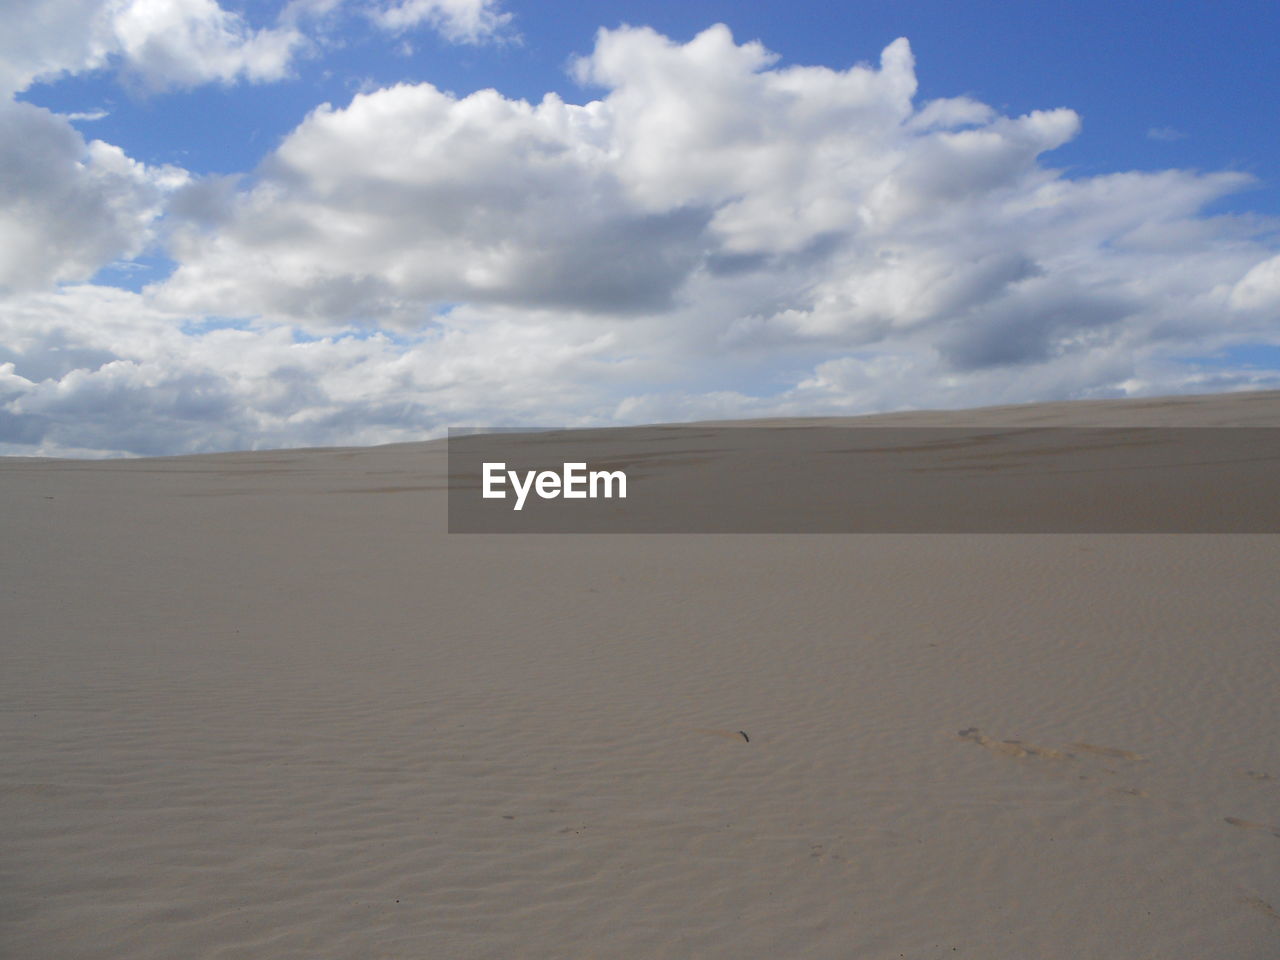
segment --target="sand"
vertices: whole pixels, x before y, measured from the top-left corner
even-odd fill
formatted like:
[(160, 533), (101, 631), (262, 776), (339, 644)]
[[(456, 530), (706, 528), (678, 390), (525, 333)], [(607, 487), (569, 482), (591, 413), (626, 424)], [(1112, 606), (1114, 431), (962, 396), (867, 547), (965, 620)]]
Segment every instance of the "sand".
[[(1274, 958), (1280, 951), (1279, 535), (447, 535), (442, 442), (365, 449), (289, 451), (105, 462), (0, 460), (0, 618), (5, 636), (0, 784), (0, 956), (18, 958), (873, 958)], [(917, 424), (1280, 425), (1280, 393), (1052, 405), (880, 418)]]

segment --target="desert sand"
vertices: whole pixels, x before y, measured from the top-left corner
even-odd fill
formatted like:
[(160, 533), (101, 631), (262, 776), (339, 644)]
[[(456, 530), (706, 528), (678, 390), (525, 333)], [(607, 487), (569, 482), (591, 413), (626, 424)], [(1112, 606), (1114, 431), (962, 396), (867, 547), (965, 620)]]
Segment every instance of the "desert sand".
[[(0, 460), (4, 655), (0, 831), (0, 955), (24, 960), (317, 958), (945, 958), (1274, 958), (1280, 951), (1280, 535), (451, 535), (446, 532), (444, 442), (361, 449), (298, 450), (104, 462)], [(871, 422), (942, 425), (1280, 425), (1278, 392), (891, 415)]]

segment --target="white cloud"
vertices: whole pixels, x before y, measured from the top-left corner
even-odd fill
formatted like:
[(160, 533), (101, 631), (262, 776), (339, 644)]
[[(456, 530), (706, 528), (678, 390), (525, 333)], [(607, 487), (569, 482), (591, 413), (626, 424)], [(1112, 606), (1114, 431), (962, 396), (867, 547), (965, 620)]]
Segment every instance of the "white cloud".
[(293, 24), (253, 30), (240, 15), (222, 8), (215, 0), (10, 0), (15, 9), (6, 18), (7, 29), (0, 45), (0, 92), (12, 94), (24, 90), (33, 83), (104, 67), (117, 58), (128, 74), (152, 89), (190, 86), (206, 82), (261, 81), (280, 79), (288, 70), (291, 59), (306, 41)]
[[(289, 74), (294, 59), (313, 45), (306, 27), (358, 4), (345, 0), (293, 0), (283, 6), (274, 25), (253, 29), (244, 16), (212, 0), (5, 0), (5, 29), (0, 35), (0, 95), (19, 93), (34, 83), (119, 64), (126, 77), (153, 91), (190, 87), (206, 83), (263, 82), (279, 80)], [(495, 0), (400, 0), (369, 7), (370, 16), (385, 29), (400, 31), (426, 25), (455, 43), (476, 43), (502, 33), (512, 19)]]
[[(209, 82), (279, 80), (288, 70), (292, 59), (306, 44), (302, 24), (334, 12), (342, 0), (296, 0), (281, 11), (277, 27), (253, 29), (241, 15), (206, 0), (12, 0), (6, 6), (6, 30), (0, 33), (0, 290), (31, 290), (57, 282), (86, 280), (110, 260), (138, 255), (155, 239), (154, 227), (170, 194), (188, 178), (179, 168), (146, 166), (129, 158), (121, 149), (99, 140), (86, 142), (69, 122), (101, 119), (105, 110), (58, 115), (12, 98), (34, 83), (117, 64), (126, 76), (150, 88), (187, 87)], [(450, 6), (452, 18), (440, 25), (451, 30), (502, 18), (490, 8), (472, 12)]]
[(260, 82), (280, 79), (287, 71), (296, 49), (304, 42), (302, 34), (292, 27), (252, 30), (241, 16), (224, 9), (214, 0), (129, 0), (115, 3), (111, 8), (110, 26), (116, 45), (130, 70), (152, 87), (190, 86), (212, 81), (227, 82), (243, 79)]
[(104, 41), (106, 10), (102, 0), (8, 0), (3, 7), (5, 29), (0, 32), (0, 95), (6, 97), (27, 88), (36, 79), (51, 79), (63, 74), (96, 68), (104, 63), (108, 52)]
[(1250, 311), (1271, 311), (1275, 314), (1280, 314), (1280, 254), (1255, 266), (1232, 288), (1230, 300), (1231, 305), (1239, 310)]
[(726, 27), (715, 27), (681, 46), (648, 29), (602, 30), (594, 53), (575, 67), (580, 78), (607, 87), (604, 98), (577, 107), (551, 94), (536, 106), (486, 90), (459, 100), (426, 84), (397, 86), (358, 96), (346, 108), (320, 107), (265, 162), (254, 188), (232, 199), (216, 226), (194, 225), (181, 232), (175, 247), (183, 264), (163, 294), (181, 309), (238, 311), (327, 330), (351, 322), (414, 324), (440, 303), (474, 302), (585, 311), (603, 318), (671, 315), (683, 303), (701, 307), (692, 322), (741, 341), (749, 328), (854, 345), (920, 327), (930, 328), (959, 363), (1007, 362), (1064, 348), (1081, 329), (1093, 336), (1151, 306), (1157, 276), (1166, 276), (1171, 296), (1204, 270), (1242, 274), (1266, 252), (1248, 241), (1215, 249), (1198, 212), (1208, 202), (1249, 183), (1242, 175), (1169, 172), (1066, 179), (1040, 159), (1079, 132), (1079, 118), (1065, 108), (1008, 118), (966, 99), (914, 105), (913, 59), (905, 40), (886, 48), (879, 69), (784, 68), (759, 43), (735, 44)]
[(87, 143), (68, 121), (42, 108), (19, 102), (0, 103), (0, 291), (41, 288), (58, 281), (86, 280), (108, 261), (140, 253), (153, 236), (152, 230), (167, 195), (186, 180), (185, 172), (169, 167), (149, 167), (130, 159), (118, 148), (97, 140)]
[(189, 310), (233, 310), (330, 329), (351, 322), (416, 323), (432, 303), (465, 301), (629, 313), (662, 309), (699, 259), (707, 211), (677, 207), (650, 211), (630, 200), (605, 149), (589, 142), (602, 119), (597, 108), (568, 106), (552, 95), (535, 107), (485, 90), (459, 101), (423, 84), (398, 86), (356, 97), (347, 109), (318, 108), (264, 165), (257, 187), (235, 200), (224, 221), (211, 230), (199, 224), (177, 234), (174, 248), (183, 265), (164, 290), (170, 304)]
[(184, 171), (170, 166), (147, 166), (128, 157), (120, 148), (97, 139), (87, 143), (70, 122), (105, 118), (105, 110), (60, 115), (14, 98), (32, 84), (121, 62), (125, 74), (153, 88), (188, 86), (211, 81), (276, 79), (282, 75), (302, 38), (295, 28), (251, 30), (240, 15), (223, 10), (214, 0), (10, 0), (4, 12), (6, 29), (0, 33), (0, 290), (30, 290), (58, 282), (86, 280), (110, 260), (139, 255), (151, 241), (167, 196), (187, 179)]
[(102, 109), (83, 111), (58, 114), (62, 118), (72, 122), (90, 122), (100, 120), (109, 116), (109, 112)]
[(56, 292), (10, 297), (0, 317), (0, 452), (63, 455), (151, 454), (298, 445), (366, 444), (411, 440), (440, 434), (449, 423), (490, 423), (500, 408), (503, 422), (519, 425), (547, 416), (560, 423), (581, 422), (599, 384), (611, 372), (601, 358), (610, 344), (595, 330), (579, 329), (569, 343), (549, 325), (533, 325), (503, 313), (470, 310), (456, 327), (436, 329), (406, 342), (381, 334), (298, 339), (292, 329), (191, 324), (142, 294), (83, 284)]
[(382, 29), (399, 32), (425, 24), (433, 28), (449, 41), (460, 43), (477, 43), (501, 35), (511, 22), (512, 14), (501, 11), (499, 0), (394, 0), (373, 9), (372, 17)]
[(758, 44), (735, 45), (726, 28), (717, 26), (682, 47), (645, 28), (602, 32), (594, 55), (576, 66), (580, 78), (611, 86), (606, 98), (576, 107), (551, 94), (535, 106), (485, 90), (459, 101), (427, 84), (397, 86), (356, 97), (347, 108), (321, 107), (291, 134), (264, 166), (257, 188), (239, 198), (218, 231), (188, 230), (177, 247), (184, 265), (168, 288), (174, 303), (198, 311), (203, 303), (317, 325), (413, 319), (436, 302), (479, 301), (627, 314), (668, 308), (694, 272), (787, 273), (807, 287), (814, 279), (804, 271), (894, 231), (909, 237), (918, 221), (935, 221), (937, 205), (971, 203), (997, 189), (1052, 181), (1035, 158), (1073, 135), (1078, 120), (1067, 110), (1007, 119), (967, 100), (929, 104), (914, 124), (912, 56), (904, 40), (886, 49), (880, 67), (768, 69), (774, 58)]

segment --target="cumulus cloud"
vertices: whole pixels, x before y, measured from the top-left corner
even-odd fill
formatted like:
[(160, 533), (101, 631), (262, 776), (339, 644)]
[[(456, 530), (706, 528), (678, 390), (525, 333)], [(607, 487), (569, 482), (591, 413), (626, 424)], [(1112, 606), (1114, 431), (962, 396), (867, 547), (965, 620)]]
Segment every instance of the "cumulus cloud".
[(189, 229), (178, 240), (183, 265), (167, 292), (189, 310), (214, 301), (289, 321), (333, 324), (419, 314), (435, 302), (480, 301), (625, 314), (670, 307), (694, 273), (788, 273), (805, 286), (814, 280), (805, 270), (851, 252), (860, 263), (872, 238), (896, 231), (907, 238), (915, 222), (935, 220), (937, 205), (974, 203), (991, 190), (1053, 179), (1036, 165), (1036, 156), (1070, 138), (1079, 123), (1069, 110), (1007, 119), (967, 100), (932, 103), (918, 123), (912, 105), (915, 83), (910, 47), (898, 40), (883, 53), (880, 67), (768, 69), (775, 58), (756, 42), (737, 46), (725, 27), (716, 27), (681, 46), (645, 28), (602, 31), (594, 54), (576, 65), (580, 79), (609, 87), (606, 98), (578, 106), (550, 94), (535, 106), (485, 90), (460, 100), (425, 84), (400, 86), (358, 96), (346, 108), (320, 107), (264, 163), (255, 188), (237, 199), (217, 231)]
[(291, 59), (305, 40), (294, 24), (253, 30), (241, 15), (223, 8), (214, 0), (15, 0), (0, 47), (0, 87), (9, 94), (20, 92), (35, 82), (104, 67), (115, 58), (122, 62), (126, 73), (155, 90), (210, 82), (277, 80), (287, 72)]
[(94, 68), (103, 64), (108, 52), (101, 39), (104, 8), (101, 0), (11, 0), (4, 5), (5, 29), (0, 32), (0, 94), (6, 97), (25, 89), (38, 79), (51, 79), (60, 75)]
[(1241, 175), (1171, 172), (1067, 179), (1040, 158), (1079, 133), (1079, 117), (1065, 108), (1008, 118), (963, 97), (915, 106), (914, 60), (904, 39), (885, 49), (879, 67), (775, 69), (775, 57), (757, 43), (736, 44), (726, 27), (715, 27), (681, 46), (647, 28), (601, 31), (594, 53), (576, 64), (578, 78), (606, 89), (602, 99), (574, 106), (551, 94), (536, 106), (486, 90), (460, 100), (427, 84), (397, 86), (358, 96), (346, 108), (320, 107), (264, 163), (252, 188), (231, 199), (216, 225), (192, 224), (175, 241), (182, 266), (163, 293), (183, 310), (223, 309), (324, 328), (356, 322), (413, 323), (441, 303), (480, 302), (535, 309), (552, 306), (610, 317), (670, 312), (700, 296), (699, 324), (740, 343), (760, 336), (859, 345), (927, 326), (961, 366), (1047, 357), (1078, 334), (1120, 324), (1152, 300), (1132, 289), (1136, 267), (1147, 285), (1162, 268), (1176, 287), (1191, 259), (1241, 275), (1261, 254), (1247, 243), (1220, 257), (1196, 233), (1202, 206), (1249, 183)]
[[(1280, 384), (1280, 371), (1207, 371), (1185, 361), (1233, 343), (1276, 339), (1280, 302), (1280, 261), (1264, 220), (1202, 213), (1214, 200), (1251, 185), (1247, 175), (1173, 170), (1070, 177), (1050, 164), (1052, 151), (1081, 133), (1080, 117), (1062, 107), (1009, 117), (966, 97), (917, 102), (913, 54), (904, 39), (888, 46), (875, 66), (783, 68), (761, 43), (740, 43), (718, 26), (681, 45), (645, 27), (604, 31), (573, 72), (598, 98), (574, 105), (553, 94), (531, 104), (488, 89), (459, 99), (426, 83), (402, 84), (318, 107), (249, 176), (190, 181), (97, 152), (58, 118), (63, 178), (102, 177), (95, 196), (115, 198), (76, 216), (100, 228), (82, 250), (60, 233), (45, 242), (59, 266), (42, 279), (71, 279), (148, 241), (156, 205), (167, 204), (166, 253), (178, 263), (172, 276), (136, 295), (89, 286), (11, 295), (0, 363), (0, 442), (42, 450), (160, 451), (389, 441), (428, 435), (450, 424), (591, 423), (861, 411)], [(398, 3), (405, 25), (431, 22), (447, 5)]]
[(278, 79), (284, 72), (302, 37), (294, 28), (251, 30), (241, 17), (208, 0), (15, 0), (6, 6), (5, 30), (0, 33), (0, 292), (37, 289), (58, 282), (86, 280), (111, 260), (136, 256), (154, 239), (154, 226), (168, 196), (187, 179), (185, 171), (169, 166), (149, 166), (131, 159), (118, 147), (99, 140), (86, 141), (70, 122), (105, 118), (105, 110), (60, 115), (14, 98), (34, 83), (99, 68), (118, 60), (130, 77), (154, 89), (218, 81)]
[(212, 230), (198, 223), (176, 235), (173, 247), (183, 264), (164, 292), (170, 304), (192, 311), (218, 307), (327, 329), (353, 322), (412, 323), (433, 303), (482, 302), (627, 313), (663, 308), (698, 261), (709, 210), (672, 206), (651, 211), (633, 202), (613, 169), (606, 145), (591, 144), (596, 109), (567, 105), (552, 95), (535, 107), (485, 90), (460, 101), (425, 84), (397, 86), (356, 97), (345, 110), (322, 106), (291, 134), (265, 165), (253, 190), (235, 198)]
[(150, 167), (130, 159), (118, 148), (98, 140), (87, 143), (67, 119), (27, 103), (11, 102), (0, 105), (0, 291), (40, 288), (58, 281), (87, 280), (106, 262), (140, 253), (153, 236), (153, 223), (162, 210), (165, 197), (186, 180), (186, 173), (173, 167)]
[[(6, 11), (6, 29), (0, 37), (0, 290), (30, 290), (58, 282), (86, 280), (109, 261), (139, 255), (155, 238), (154, 227), (170, 195), (189, 178), (174, 166), (149, 166), (132, 160), (119, 148), (100, 140), (86, 141), (69, 123), (102, 119), (106, 111), (57, 114), (13, 98), (32, 84), (116, 64), (127, 77), (153, 90), (196, 86), (205, 82), (268, 81), (284, 77), (296, 52), (306, 47), (305, 23), (335, 13), (344, 0), (295, 0), (281, 10), (276, 27), (251, 29), (244, 17), (209, 0), (14, 0)], [(426, 20), (441, 30), (470, 36), (506, 21), (491, 3), (448, 3)]]
[(241, 78), (251, 81), (275, 81), (286, 73), (295, 50), (304, 42), (301, 33), (292, 26), (252, 30), (241, 16), (224, 9), (214, 0), (134, 0), (115, 5), (109, 22), (116, 44), (129, 69), (153, 87), (190, 86), (212, 81), (231, 82)]

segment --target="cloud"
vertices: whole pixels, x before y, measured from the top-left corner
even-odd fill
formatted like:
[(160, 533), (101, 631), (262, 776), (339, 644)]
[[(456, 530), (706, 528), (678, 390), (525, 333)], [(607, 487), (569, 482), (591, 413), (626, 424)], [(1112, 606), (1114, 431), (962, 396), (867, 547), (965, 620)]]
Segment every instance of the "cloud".
[(227, 83), (242, 79), (259, 82), (277, 80), (286, 74), (295, 51), (304, 43), (302, 34), (292, 26), (252, 30), (241, 16), (222, 8), (215, 0), (133, 0), (116, 6), (110, 19), (112, 33), (129, 71), (154, 88), (191, 86), (213, 81)]
[(153, 224), (162, 211), (165, 197), (186, 180), (186, 173), (173, 167), (149, 167), (130, 159), (118, 148), (97, 140), (87, 143), (67, 119), (28, 103), (0, 103), (0, 291), (37, 289), (59, 281), (88, 280), (101, 266), (117, 258), (138, 255), (153, 237)]
[(1280, 314), (1280, 254), (1255, 266), (1231, 289), (1230, 304), (1240, 311), (1272, 311)]
[[(293, 0), (283, 6), (274, 25), (254, 29), (244, 16), (212, 0), (12, 0), (0, 46), (0, 94), (16, 94), (36, 83), (118, 64), (126, 78), (150, 91), (188, 88), (207, 83), (270, 82), (287, 77), (297, 56), (314, 48), (308, 27), (358, 5), (348, 0)], [(368, 7), (369, 15), (383, 28), (398, 32), (425, 25), (455, 43), (477, 43), (502, 33), (512, 18), (493, 0), (399, 0)]]
[(127, 454), (145, 455), (303, 445), (366, 444), (413, 440), (442, 433), (449, 423), (491, 423), (495, 407), (504, 410), (505, 423), (529, 423), (545, 415), (560, 423), (586, 422), (581, 411), (592, 402), (594, 389), (612, 373), (603, 358), (610, 344), (596, 330), (578, 329), (569, 344), (549, 325), (535, 325), (502, 312), (469, 311), (458, 328), (433, 330), (408, 340), (378, 333), (366, 336), (299, 337), (290, 328), (192, 323), (141, 294), (84, 284), (55, 292), (10, 296), (0, 318), (0, 453), (93, 456)]
[[(12, 98), (34, 83), (117, 64), (128, 78), (151, 89), (189, 87), (208, 82), (267, 81), (284, 77), (294, 56), (307, 45), (303, 26), (338, 10), (342, 0), (296, 0), (281, 11), (276, 27), (252, 29), (241, 15), (206, 0), (17, 0), (0, 45), (0, 290), (34, 290), (53, 283), (86, 280), (111, 260), (136, 256), (156, 240), (155, 227), (171, 194), (189, 180), (185, 172), (172, 166), (148, 166), (131, 159), (119, 148), (99, 140), (86, 141), (69, 123), (106, 117), (105, 110), (59, 115)], [(487, 3), (468, 13), (467, 4), (448, 4), (436, 26), (458, 31), (506, 21)]]
[[(1186, 361), (1234, 343), (1274, 341), (1280, 316), (1280, 261), (1265, 219), (1202, 213), (1216, 199), (1252, 185), (1247, 175), (1174, 170), (1068, 177), (1047, 159), (1082, 128), (1069, 108), (1006, 116), (967, 97), (917, 102), (913, 54), (904, 39), (888, 46), (877, 64), (838, 69), (784, 66), (760, 43), (737, 43), (726, 27), (713, 27), (683, 45), (643, 27), (604, 31), (573, 71), (597, 98), (575, 105), (552, 93), (532, 104), (487, 89), (460, 99), (425, 83), (392, 86), (314, 109), (248, 176), (195, 179), (139, 165), (90, 143), (52, 114), (13, 114), (49, 143), (4, 161), (34, 185), (11, 196), (46, 198), (15, 237), (43, 236), (1, 310), (0, 426), (11, 449), (150, 453), (261, 446), (385, 442), (431, 435), (451, 424), (592, 423), (838, 412), (1280, 385), (1278, 371), (1209, 371)], [(40, 291), (38, 284), (86, 278), (97, 263), (160, 242), (176, 270), (138, 295), (87, 285)], [(38, 156), (63, 158), (42, 171)], [(89, 224), (83, 239), (66, 225)]]
[(18, 11), (10, 16), (0, 50), (0, 92), (17, 93), (34, 83), (105, 67), (114, 60), (122, 63), (126, 74), (152, 90), (192, 86), (208, 82), (261, 81), (277, 80), (286, 74), (293, 57), (306, 41), (294, 24), (252, 30), (243, 17), (207, 0), (17, 0)]
[[(574, 66), (580, 80), (604, 87), (602, 99), (574, 106), (551, 94), (534, 106), (487, 89), (460, 100), (425, 83), (387, 88), (315, 110), (262, 165), (251, 189), (229, 199), (216, 224), (190, 224), (174, 240), (181, 266), (162, 292), (172, 306), (191, 311), (229, 310), (326, 330), (352, 323), (412, 325), (429, 317), (438, 304), (463, 302), (583, 311), (611, 319), (668, 313), (702, 298), (696, 323), (744, 343), (753, 324), (760, 335), (858, 345), (919, 327), (932, 327), (958, 364), (995, 361), (975, 344), (999, 339), (1010, 363), (1065, 347), (1073, 324), (1091, 332), (1122, 322), (1145, 302), (1131, 291), (1130, 267), (1184, 272), (1183, 257), (1211, 256), (1201, 237), (1165, 245), (1170, 233), (1193, 231), (1202, 205), (1250, 183), (1243, 175), (1170, 172), (1067, 179), (1040, 158), (1079, 133), (1079, 118), (1066, 108), (1006, 118), (966, 98), (914, 105), (914, 60), (905, 40), (888, 46), (878, 68), (782, 68), (759, 43), (736, 44), (726, 27), (714, 27), (681, 46), (644, 27), (600, 32), (594, 53)], [(1232, 268), (1242, 273), (1260, 256), (1257, 248), (1239, 247)]]
[(1079, 123), (1069, 110), (1008, 119), (965, 100), (930, 104), (923, 122), (913, 125), (914, 64), (905, 40), (886, 49), (880, 67), (768, 69), (775, 58), (758, 44), (736, 45), (726, 28), (717, 26), (682, 47), (646, 28), (601, 32), (595, 53), (575, 67), (581, 80), (609, 86), (607, 97), (578, 107), (550, 94), (535, 106), (486, 90), (459, 100), (426, 84), (397, 86), (358, 96), (346, 108), (320, 107), (265, 161), (253, 189), (236, 199), (218, 230), (187, 229), (177, 240), (182, 266), (166, 290), (173, 303), (195, 311), (207, 304), (309, 325), (411, 321), (438, 302), (487, 302), (536, 308), (548, 306), (627, 315), (672, 308), (685, 283), (698, 271), (785, 273), (809, 287), (804, 269), (852, 253), (862, 263), (868, 241), (934, 215), (938, 203), (964, 202), (1021, 179), (1049, 180), (1035, 158), (1072, 136)]
[(175, 233), (174, 248), (182, 265), (163, 292), (172, 306), (196, 312), (216, 307), (324, 329), (355, 323), (415, 324), (434, 303), (470, 302), (587, 310), (605, 314), (662, 310), (699, 260), (709, 210), (671, 205), (651, 210), (631, 199), (604, 146), (591, 144), (591, 127), (602, 126), (596, 108), (570, 106), (551, 95), (535, 107), (485, 90), (459, 100), (427, 84), (402, 85), (357, 96), (345, 110), (321, 106), (266, 161), (252, 190), (233, 198), (213, 229), (199, 222)]
[(0, 94), (6, 97), (26, 89), (33, 81), (52, 79), (64, 74), (93, 69), (104, 64), (108, 52), (104, 43), (104, 6), (101, 0), (17, 0), (6, 5), (5, 30), (0, 32)]
[(100, 120), (109, 116), (109, 112), (102, 109), (97, 110), (74, 112), (59, 114), (57, 115), (71, 122), (90, 122)]
[(107, 115), (101, 110), (60, 115), (14, 98), (33, 84), (120, 63), (125, 75), (151, 89), (191, 86), (211, 81), (268, 80), (282, 77), (303, 38), (294, 26), (252, 30), (241, 16), (223, 9), (213, 0), (15, 0), (0, 38), (0, 292), (35, 289), (59, 282), (86, 280), (111, 260), (136, 256), (155, 240), (154, 227), (170, 194), (187, 180), (186, 172), (172, 166), (149, 166), (131, 159), (118, 147), (99, 140), (86, 141), (70, 122), (99, 120)]
[(501, 11), (498, 0), (395, 0), (375, 8), (372, 13), (373, 20), (382, 28), (394, 32), (400, 32), (425, 24), (431, 27), (451, 42), (474, 44), (503, 35), (513, 19), (510, 13)]
[(1161, 127), (1153, 127), (1148, 129), (1147, 134), (1148, 139), (1167, 142), (1173, 142), (1187, 138), (1188, 134), (1175, 128), (1167, 126)]

